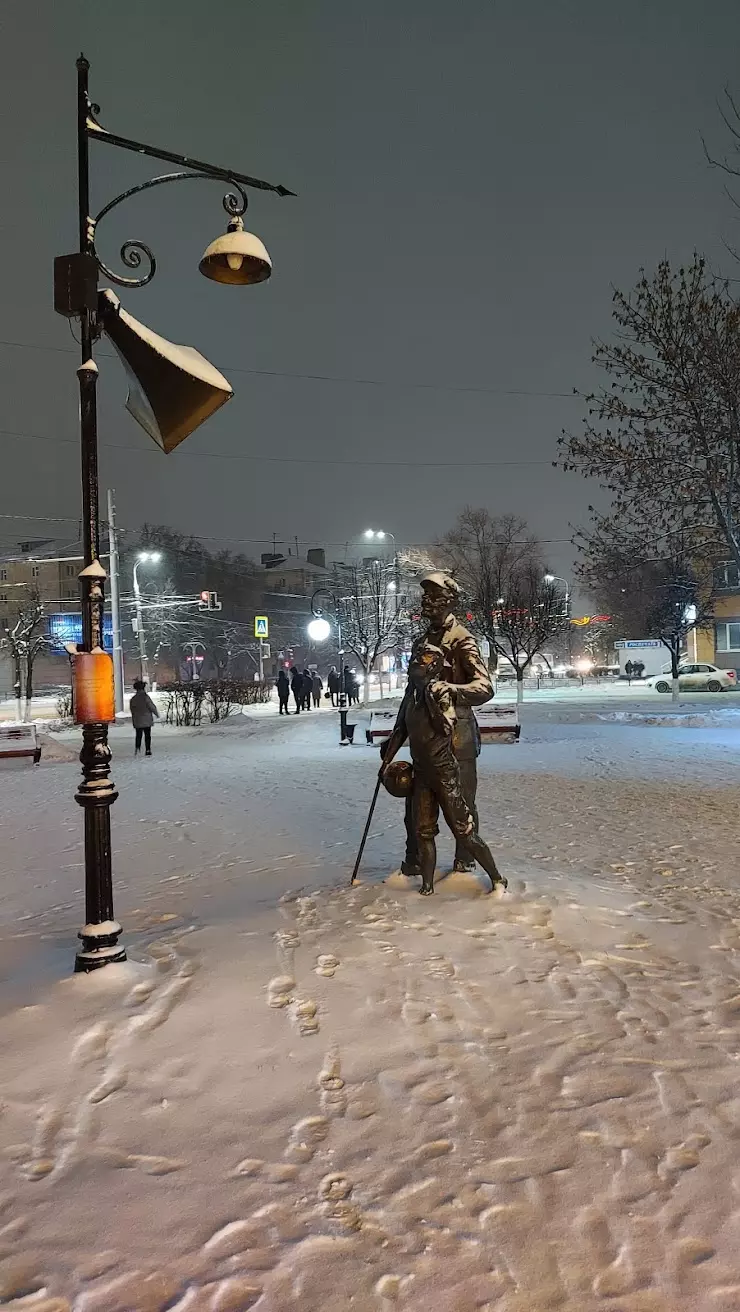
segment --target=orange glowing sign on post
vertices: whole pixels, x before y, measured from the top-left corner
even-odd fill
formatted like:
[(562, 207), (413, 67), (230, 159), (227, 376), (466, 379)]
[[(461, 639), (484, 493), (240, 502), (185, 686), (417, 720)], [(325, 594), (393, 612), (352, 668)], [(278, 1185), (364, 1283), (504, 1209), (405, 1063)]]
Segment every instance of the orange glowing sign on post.
[(74, 690), (75, 723), (80, 724), (110, 723), (115, 721), (114, 671), (112, 656), (102, 650), (92, 652), (78, 652), (72, 657)]

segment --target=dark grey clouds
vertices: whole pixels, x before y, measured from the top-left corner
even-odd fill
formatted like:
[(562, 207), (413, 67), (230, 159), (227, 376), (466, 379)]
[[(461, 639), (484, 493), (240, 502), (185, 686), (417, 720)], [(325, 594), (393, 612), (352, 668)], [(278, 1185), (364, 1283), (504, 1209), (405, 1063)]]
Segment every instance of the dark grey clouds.
[[(734, 213), (702, 156), (699, 132), (724, 144), (714, 100), (736, 78), (740, 7), (731, 0), (509, 0), (258, 0), (207, 5), (187, 0), (5, 2), (0, 20), (3, 280), (0, 338), (64, 348), (74, 344), (51, 305), (51, 259), (75, 244), (74, 59), (81, 47), (91, 60), (91, 90), (110, 129), (255, 173), (298, 190), (295, 200), (255, 195), (248, 217), (275, 260), (273, 280), (253, 290), (218, 287), (196, 273), (202, 248), (224, 226), (218, 187), (204, 182), (173, 186), (129, 202), (100, 230), (100, 249), (111, 260), (125, 236), (151, 242), (161, 269), (150, 289), (121, 295), (127, 308), (162, 334), (196, 346), (231, 378), (237, 397), (174, 456), (163, 458), (123, 410), (125, 383), (117, 361), (101, 361), (101, 476), (116, 488), (122, 523), (156, 520), (218, 538), (341, 542), (370, 524), (387, 527), (401, 540), (429, 541), (467, 501), (524, 514), (546, 540), (553, 569), (570, 569), (569, 523), (583, 518), (593, 489), (542, 464), (483, 468), (467, 461), (551, 460), (560, 426), (579, 415), (572, 399), (412, 388), (407, 383), (563, 392), (590, 382), (590, 336), (609, 331), (610, 283), (630, 285), (640, 264), (688, 256), (695, 245), (729, 267), (721, 239), (733, 235)], [(75, 355), (0, 348), (1, 427), (62, 438), (76, 437)], [(75, 516), (80, 508), (76, 446), (0, 437), (0, 512)], [(92, 165), (96, 201), (158, 170), (146, 161), (98, 146)], [(383, 387), (242, 374), (236, 368), (386, 380)], [(283, 464), (194, 458), (210, 454), (281, 456)], [(294, 463), (296, 458), (369, 460), (364, 468)], [(2, 542), (20, 537), (20, 526), (1, 520)], [(424, 457), (454, 465), (424, 469)]]

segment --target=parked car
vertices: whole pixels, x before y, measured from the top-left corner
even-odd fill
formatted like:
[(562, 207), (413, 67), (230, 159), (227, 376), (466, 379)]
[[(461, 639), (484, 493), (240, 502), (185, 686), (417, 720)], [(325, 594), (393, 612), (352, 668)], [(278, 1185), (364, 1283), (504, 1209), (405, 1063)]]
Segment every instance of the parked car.
[[(706, 662), (701, 664), (686, 664), (679, 667), (679, 690), (703, 690), (714, 692), (737, 690), (738, 686), (735, 670), (723, 670)], [(660, 693), (669, 693), (672, 689), (672, 681), (670, 670), (645, 680), (645, 686), (653, 688)]]

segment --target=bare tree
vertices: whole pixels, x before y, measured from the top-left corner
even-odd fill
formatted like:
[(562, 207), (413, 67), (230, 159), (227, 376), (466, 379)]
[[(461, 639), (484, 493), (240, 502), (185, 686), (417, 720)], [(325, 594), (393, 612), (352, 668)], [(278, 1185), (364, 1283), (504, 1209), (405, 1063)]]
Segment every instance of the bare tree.
[[(33, 695), (33, 673), (35, 660), (41, 650), (52, 645), (44, 631), (45, 623), (44, 610), (37, 593), (31, 593), (28, 599), (19, 603), (15, 621), (6, 620), (3, 627), (4, 635), (0, 645), (9, 651), (14, 673), (14, 690), (17, 706), (17, 716), (19, 720), (29, 718)], [(25, 687), (25, 708), (21, 707)]]
[(578, 629), (578, 645), (583, 656), (592, 661), (594, 665), (600, 666), (606, 665), (615, 642), (618, 636), (611, 621), (592, 622)]
[(334, 594), (345, 650), (351, 651), (361, 663), (364, 675), (364, 699), (366, 703), (369, 695), (369, 678), (382, 654), (393, 651), (408, 640), (410, 620), (398, 594), (395, 562), (377, 560), (336, 566), (329, 590)]
[(517, 702), (523, 700), (523, 680), (535, 656), (542, 653), (555, 637), (562, 633), (568, 622), (563, 594), (551, 582), (547, 582), (539, 562), (529, 561), (507, 575), (502, 575), (500, 605), (494, 616), (495, 647), (499, 654), (507, 657), (515, 669), (517, 684)]
[(440, 541), (440, 552), (460, 585), (476, 630), (489, 641), (492, 652), (511, 661), (516, 673), (518, 702), (522, 700), (524, 677), (534, 658), (568, 626), (564, 597), (553, 584), (545, 581), (546, 572), (539, 543), (523, 519), (513, 515), (492, 516), (487, 510), (467, 507), (459, 516), (455, 525)]
[(246, 656), (255, 670), (259, 667), (258, 653), (260, 645), (251, 637), (252, 631), (248, 625), (235, 622), (226, 622), (215, 626), (211, 641), (211, 653), (219, 678), (226, 678), (235, 674), (235, 668)]
[[(718, 157), (712, 154), (703, 138), (702, 142), (707, 161), (733, 179), (740, 179), (740, 107), (731, 91), (725, 86), (724, 99), (719, 105), (720, 116), (730, 135), (730, 147), (731, 153)], [(740, 208), (740, 202), (730, 189), (730, 185), (725, 184), (725, 193), (736, 208)], [(736, 259), (740, 259), (740, 251), (726, 243), (728, 251)]]
[[(158, 668), (165, 651), (176, 650), (182, 623), (191, 623), (192, 607), (187, 605), (187, 598), (177, 594), (173, 580), (168, 578), (162, 587), (154, 580), (148, 580), (142, 587), (142, 612), (146, 651), (153, 681), (158, 681)], [(124, 599), (133, 606), (133, 598)]]
[(677, 531), (661, 542), (651, 549), (647, 532), (623, 527), (618, 530), (610, 520), (602, 520), (599, 528), (577, 539), (580, 555), (576, 569), (588, 591), (612, 615), (612, 624), (623, 638), (652, 638), (661, 641), (670, 655), (673, 700), (679, 700), (679, 663), (688, 633), (695, 628), (706, 627), (713, 619), (713, 571), (703, 563), (696, 564), (691, 553), (691, 534), (683, 536)]
[(690, 544), (692, 560), (710, 559), (725, 550), (740, 567), (740, 311), (726, 283), (709, 274), (705, 260), (696, 254), (691, 264), (674, 272), (665, 259), (650, 278), (642, 271), (634, 291), (626, 295), (616, 289), (613, 295), (614, 341), (596, 343), (593, 362), (605, 372), (607, 381), (598, 392), (583, 397), (588, 409), (580, 434), (564, 433), (560, 440), (563, 468), (597, 479), (612, 495), (612, 514), (620, 521), (649, 526), (651, 538), (664, 538), (667, 559), (675, 554), (669, 539), (674, 532)]

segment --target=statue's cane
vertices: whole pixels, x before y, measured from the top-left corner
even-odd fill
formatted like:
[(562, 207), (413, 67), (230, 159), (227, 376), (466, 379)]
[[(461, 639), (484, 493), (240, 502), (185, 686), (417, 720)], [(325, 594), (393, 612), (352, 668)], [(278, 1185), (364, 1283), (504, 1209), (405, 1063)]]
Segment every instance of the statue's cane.
[(355, 883), (368, 835), (374, 811), (377, 801), (382, 781), (382, 774), (379, 773), (361, 842), (350, 882), (350, 888)]

